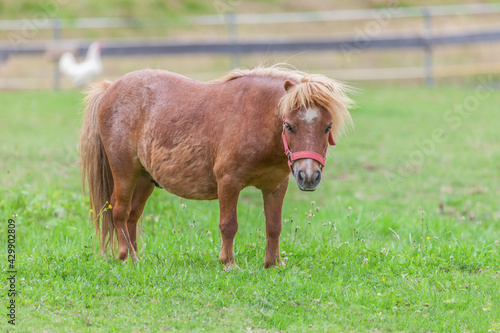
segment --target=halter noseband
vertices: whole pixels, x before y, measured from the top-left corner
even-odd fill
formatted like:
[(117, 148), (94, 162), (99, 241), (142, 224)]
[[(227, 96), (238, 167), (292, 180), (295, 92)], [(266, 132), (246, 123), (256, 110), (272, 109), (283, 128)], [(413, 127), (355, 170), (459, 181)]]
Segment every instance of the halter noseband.
[[(288, 158), (288, 165), (291, 171), (292, 175), (294, 174), (293, 165), (293, 161), (300, 159), (305, 159), (307, 158), (315, 160), (320, 163), (321, 167), (320, 168), (321, 172), (325, 165), (328, 146), (326, 147), (324, 153), (324, 157), (315, 152), (309, 151), (301, 151), (293, 153), (290, 149), (286, 139), (285, 132), (285, 116), (283, 119), (283, 125), (282, 138), (285, 150), (285, 154)], [(329, 134), (328, 141), (330, 145), (335, 145), (335, 142), (333, 138), (332, 132), (330, 130)]]

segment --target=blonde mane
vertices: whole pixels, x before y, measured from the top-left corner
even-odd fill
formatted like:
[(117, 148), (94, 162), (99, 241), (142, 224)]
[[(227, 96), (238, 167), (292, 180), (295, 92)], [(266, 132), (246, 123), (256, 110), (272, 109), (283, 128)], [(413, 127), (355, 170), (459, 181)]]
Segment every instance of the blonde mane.
[(355, 103), (348, 97), (346, 93), (352, 91), (350, 87), (343, 83), (329, 78), (320, 74), (310, 74), (293, 69), (283, 67), (284, 64), (278, 64), (270, 67), (265, 67), (261, 66), (251, 69), (245, 69), (239, 68), (233, 70), (224, 76), (216, 80), (216, 82), (226, 82), (246, 76), (260, 76), (281, 78), (289, 81), (293, 84), (281, 99), (279, 103), (280, 113), (283, 118), (290, 111), (317, 106), (322, 107), (330, 113), (333, 121), (332, 130), (334, 136), (337, 137), (344, 133), (352, 124), (352, 119), (348, 110)]

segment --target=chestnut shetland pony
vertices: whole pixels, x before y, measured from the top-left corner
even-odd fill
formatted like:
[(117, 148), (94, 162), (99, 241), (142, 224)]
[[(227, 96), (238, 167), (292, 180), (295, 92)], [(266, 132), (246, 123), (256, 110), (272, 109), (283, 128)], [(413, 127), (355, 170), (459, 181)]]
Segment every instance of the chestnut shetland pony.
[[(315, 190), (319, 183), (327, 147), (352, 122), (348, 110), (352, 101), (345, 95), (346, 86), (322, 75), (308, 74), (274, 65), (268, 68), (236, 69), (212, 83), (199, 82), (174, 73), (160, 70), (141, 70), (127, 74), (113, 83), (106, 81), (93, 84), (86, 97), (87, 105), (80, 141), (84, 185), (88, 183), (92, 215), (103, 254), (116, 234), (118, 241), (118, 259), (125, 260), (130, 253), (133, 260), (138, 260), (136, 227), (147, 200), (156, 185), (180, 197), (201, 200), (218, 199), (220, 208), (220, 229), (222, 240), (219, 260), (228, 269), (236, 266), (233, 250), (233, 241), (238, 228), (237, 215), (237, 203), (240, 191), (247, 186), (254, 186), (262, 191), (264, 204), (267, 244), (264, 263), (266, 268), (280, 263), (279, 240), (282, 227), (282, 206), (291, 170), (301, 190)], [(112, 212), (98, 213), (108, 202), (112, 205)]]

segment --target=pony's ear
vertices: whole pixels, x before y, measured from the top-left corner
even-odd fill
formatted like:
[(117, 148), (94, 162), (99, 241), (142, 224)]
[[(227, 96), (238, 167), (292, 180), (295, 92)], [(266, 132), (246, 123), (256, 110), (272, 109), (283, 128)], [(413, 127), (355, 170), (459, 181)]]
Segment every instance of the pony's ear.
[(286, 80), (284, 84), (284, 87), (285, 91), (289, 91), (289, 89), (291, 89), (294, 85), (291, 81), (287, 80)]
[(332, 145), (336, 145), (335, 141), (334, 140), (332, 132), (330, 130), (329, 134), (328, 139), (329, 144)]

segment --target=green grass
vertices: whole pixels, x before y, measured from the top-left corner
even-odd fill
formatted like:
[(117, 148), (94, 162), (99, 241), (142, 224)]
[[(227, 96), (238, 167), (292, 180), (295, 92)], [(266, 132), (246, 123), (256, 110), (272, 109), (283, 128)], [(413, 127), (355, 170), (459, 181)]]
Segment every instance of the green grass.
[[(336, 1), (334, 5), (327, 2), (316, 1), (306, 4), (297, 0), (216, 0), (212, 1), (194, 0), (145, 0), (141, 1), (135, 0), (110, 0), (106, 1), (94, 0), (71, 1), (65, 0), (43, 1), (35, 0), (8, 0), (0, 3), (0, 19), (30, 19), (34, 17), (38, 19), (43, 19), (45, 14), (55, 17), (69, 18), (84, 17), (171, 17), (182, 15), (217, 14), (218, 9), (225, 11), (233, 8), (236, 12), (273, 11), (315, 10), (336, 9), (371, 8), (385, 7), (396, 4), (388, 1), (348, 0)], [(466, 4), (486, 2), (476, 0), (441, 0), (433, 5)], [(396, 3), (402, 6), (422, 6), (429, 5), (427, 1), (417, 0), (403, 1)], [(488, 0), (487, 2), (496, 2), (493, 0)]]
[(132, 0), (121, 1), (115, 0), (104, 1), (94, 0), (86, 0), (75, 2), (60, 0), (52, 1), (23, 0), (21, 1), (8, 1), (4, 4), (0, 4), (0, 18), (4, 19), (23, 18), (30, 18), (35, 15), (46, 13), (51, 16), (66, 18), (89, 17), (135, 17), (139, 16), (150, 17), (170, 17), (179, 15), (194, 14), (201, 14), (209, 12), (214, 12), (211, 2), (196, 0), (183, 1), (169, 0), (165, 1), (157, 0), (136, 1)]
[[(236, 259), (241, 269), (223, 273), (217, 259), (220, 244), (217, 202), (181, 201), (188, 206), (182, 210), (179, 198), (157, 189), (146, 205), (140, 248), (141, 263), (122, 263), (97, 256), (86, 201), (81, 191), (76, 146), (81, 117), (80, 93), (20, 92), (1, 93), (0, 150), (1, 218), (0, 247), (6, 249), (7, 219), (16, 214), (17, 258), (17, 332), (130, 331), (192, 330), (223, 331), (329, 331), (482, 332), (500, 330), (499, 250), (500, 134), (498, 130), (500, 97), (496, 91), (478, 102), (478, 107), (459, 117), (463, 122), (456, 128), (442, 116), (456, 104), (470, 103), (475, 89), (444, 88), (366, 87), (355, 98), (359, 107), (352, 113), (357, 128), (330, 150), (322, 184), (315, 193), (302, 193), (292, 181), (285, 202), (281, 249), (288, 261), (285, 268), (264, 270), (265, 228), (260, 195), (255, 189), (245, 189), (238, 206), (240, 227), (235, 243)], [(447, 137), (426, 154), (421, 154), (436, 128), (442, 128)], [(4, 314), (0, 323), (1, 330), (12, 330)], [(7, 286), (3, 282), (1, 296), (7, 302)], [(7, 261), (4, 255), (2, 269), (7, 271)]]

